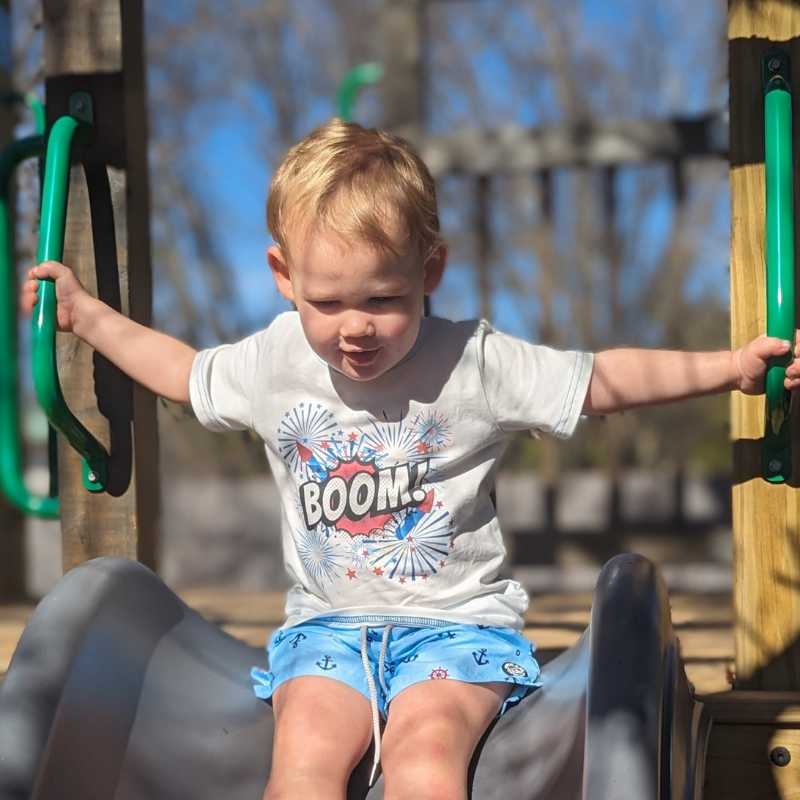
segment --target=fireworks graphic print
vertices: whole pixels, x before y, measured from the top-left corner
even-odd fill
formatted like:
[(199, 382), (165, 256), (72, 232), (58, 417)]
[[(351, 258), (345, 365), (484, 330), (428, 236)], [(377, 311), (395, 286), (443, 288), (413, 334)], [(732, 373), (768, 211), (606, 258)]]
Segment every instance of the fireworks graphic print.
[(403, 535), (408, 517), (396, 523), (394, 535), (371, 542), (371, 549), (369, 561), (370, 567), (380, 567), (389, 578), (401, 577), (409, 578), (413, 581), (421, 578), (426, 579), (431, 575), (436, 573), (448, 555), (450, 536), (447, 511), (438, 513), (422, 514), (413, 523), (408, 532)]
[(390, 464), (409, 463), (426, 458), (427, 453), (420, 440), (411, 427), (403, 425), (402, 419), (399, 423), (373, 422), (372, 427), (364, 434), (363, 443), (366, 450), (379, 464)]
[(285, 413), (278, 428), (278, 446), (282, 457), (298, 481), (298, 506), (305, 525), (294, 528), (294, 539), (299, 557), (308, 575), (319, 587), (341, 580), (349, 584), (374, 576), (404, 584), (427, 581), (445, 566), (450, 550), (452, 520), (439, 494), (442, 490), (429, 483), (433, 463), (439, 460), (451, 441), (447, 418), (434, 410), (416, 414), (411, 422), (401, 417), (396, 423), (386, 419), (349, 430), (342, 428), (334, 414), (320, 404), (302, 403)]
[(341, 449), (341, 432), (332, 413), (318, 404), (301, 403), (285, 414), (278, 429), (278, 445), (282, 457), (294, 473), (306, 478), (324, 478), (329, 468), (338, 462), (338, 454)]
[(308, 575), (321, 587), (335, 578), (345, 565), (346, 561), (337, 551), (329, 536), (315, 528), (314, 530), (300, 530), (296, 538), (298, 554)]
[(443, 414), (432, 411), (425, 415), (418, 415), (413, 422), (413, 428), (419, 443), (418, 448), (423, 449), (427, 452), (435, 452), (444, 448), (450, 443), (450, 428)]

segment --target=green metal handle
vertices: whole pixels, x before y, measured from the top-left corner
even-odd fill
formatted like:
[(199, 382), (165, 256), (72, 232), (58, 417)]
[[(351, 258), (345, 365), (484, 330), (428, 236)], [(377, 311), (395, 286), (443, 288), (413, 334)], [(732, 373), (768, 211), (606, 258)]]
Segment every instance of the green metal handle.
[(19, 140), (8, 146), (0, 155), (0, 488), (8, 500), (23, 512), (46, 518), (59, 517), (59, 502), (57, 497), (38, 496), (30, 492), (24, 484), (22, 450), (19, 432), (17, 329), (14, 236), (10, 203), (10, 183), (14, 170), (23, 161), (41, 156), (44, 150), (44, 138), (40, 134)]
[(337, 93), (337, 105), (339, 117), (346, 121), (351, 121), (354, 106), (361, 89), (365, 86), (371, 85), (381, 80), (384, 73), (383, 67), (380, 63), (369, 62), (358, 65), (347, 72), (340, 82)]
[[(792, 145), (792, 106), (788, 55), (781, 52), (772, 52), (765, 57), (762, 64), (764, 97), (766, 198), (766, 255), (767, 335), (787, 340), (794, 344), (795, 324), (793, 189)], [(770, 359), (765, 382), (766, 404), (766, 421), (762, 455), (762, 475), (768, 482), (783, 483), (791, 477), (792, 467), (790, 409), (790, 394), (784, 387), (785, 371), (791, 360), (791, 352), (785, 356)]]
[(46, 132), (46, 111), (44, 103), (33, 93), (29, 93), (24, 96), (24, 100), (27, 106), (31, 109), (34, 118), (35, 132), (42, 135)]
[[(106, 489), (108, 457), (106, 450), (95, 438), (71, 413), (64, 400), (58, 379), (55, 351), (56, 317), (55, 281), (43, 278), (39, 283), (38, 300), (33, 312), (32, 342), (33, 374), (37, 397), (51, 424), (65, 436), (73, 447), (83, 458), (83, 484), (89, 491), (98, 492)], [(48, 139), (42, 195), (41, 221), (37, 263), (62, 260), (72, 145), (77, 129), (85, 122), (71, 115), (61, 117), (54, 123)]]

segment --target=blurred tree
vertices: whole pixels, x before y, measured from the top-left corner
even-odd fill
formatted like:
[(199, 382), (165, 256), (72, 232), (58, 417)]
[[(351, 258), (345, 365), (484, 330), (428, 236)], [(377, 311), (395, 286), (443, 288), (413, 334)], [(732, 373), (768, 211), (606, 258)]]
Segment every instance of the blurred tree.
[[(558, 346), (597, 349), (622, 344), (701, 349), (727, 347), (727, 164), (723, 160), (633, 166), (609, 172), (578, 166), (537, 176), (509, 175), (493, 180), (493, 291), (497, 325), (510, 318), (531, 338)], [(477, 125), (488, 129), (510, 119), (536, 125), (569, 123), (577, 133), (589, 120), (655, 118), (723, 108), (726, 88), (725, 4), (717, 1), (698, 10), (683, 0), (655, 7), (623, 1), (603, 5), (575, 0), (541, 0), (504, 4), (502, 15), (493, 3), (464, 0), (430, 4), (429, 29), (445, 33), (431, 38), (431, 127), (438, 132)], [(557, 448), (537, 444), (537, 460), (548, 474), (557, 473), (559, 456), (566, 464), (607, 463), (614, 469), (627, 464), (692, 464), (717, 468), (728, 463), (725, 398), (709, 398), (684, 406), (643, 411), (588, 423), (589, 433)], [(480, 244), (471, 240), (469, 213), (456, 213), (455, 263), (479, 264)], [(447, 207), (467, 195), (462, 178), (445, 181)], [(531, 461), (531, 441), (523, 437), (511, 451), (509, 461)], [(689, 15), (699, 23), (690, 33), (684, 27)], [(486, 285), (479, 274), (475, 286)], [(709, 436), (718, 444), (709, 450)]]
[[(620, 344), (705, 348), (725, 347), (727, 339), (727, 164), (699, 160), (676, 172), (672, 163), (622, 168), (612, 174), (579, 166), (542, 175), (498, 174), (483, 183), (489, 211), (482, 225), (476, 224), (476, 177), (456, 174), (440, 180), (441, 219), (453, 249), (449, 274), (433, 300), (435, 312), (462, 318), (491, 308), (498, 327), (557, 346), (597, 349)], [(216, 196), (211, 179), (234, 151), (246, 151), (249, 172), (263, 175), (262, 205), (269, 175), (288, 145), (334, 113), (335, 91), (342, 74), (356, 63), (384, 58), (379, 23), (383, 0), (235, 0), (180, 0), (147, 4), (156, 319), (159, 326), (202, 346), (241, 337), (266, 322), (278, 309), (266, 274), (251, 287), (253, 270), (224, 238), (231, 221), (230, 196)], [(432, 134), (468, 128), (490, 129), (509, 121), (531, 127), (568, 122), (579, 132), (585, 121), (607, 118), (660, 118), (724, 107), (726, 70), (724, 1), (700, 4), (677, 0), (655, 5), (626, 0), (604, 3), (586, 0), (428, 0), (424, 4), (425, 127)], [(565, 465), (691, 462), (714, 467), (727, 462), (723, 400), (715, 398), (672, 409), (659, 409), (586, 424), (590, 432), (557, 449)], [(253, 437), (206, 435), (173, 407), (164, 416), (163, 458), (169, 468), (220, 469), (228, 475), (263, 468), (263, 458)], [(21, 89), (36, 82), (35, 0), (15, 0), (16, 27), (26, 50), (17, 70)], [(365, 91), (356, 117), (369, 125), (381, 122), (380, 88)], [(508, 464), (532, 462), (529, 438), (512, 447)], [(559, 471), (551, 446), (549, 472)]]

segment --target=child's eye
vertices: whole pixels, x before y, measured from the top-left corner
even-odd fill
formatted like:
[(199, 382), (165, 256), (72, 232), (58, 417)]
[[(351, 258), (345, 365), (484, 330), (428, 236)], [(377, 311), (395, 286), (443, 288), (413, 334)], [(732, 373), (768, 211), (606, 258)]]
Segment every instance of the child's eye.
[(334, 300), (310, 300), (309, 303), (315, 307), (322, 309), (332, 309), (337, 305), (338, 301)]
[(374, 297), (370, 299), (373, 304), (382, 305), (390, 303), (398, 299), (397, 297), (391, 296), (383, 296), (379, 297)]

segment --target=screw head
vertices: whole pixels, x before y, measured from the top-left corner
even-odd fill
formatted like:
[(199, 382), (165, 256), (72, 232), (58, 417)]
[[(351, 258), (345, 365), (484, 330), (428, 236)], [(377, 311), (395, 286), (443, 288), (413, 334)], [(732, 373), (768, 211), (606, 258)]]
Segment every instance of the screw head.
[(773, 72), (777, 71), (781, 67), (781, 63), (780, 59), (774, 57), (769, 60), (768, 65), (768, 69)]
[(771, 751), (769, 755), (770, 760), (775, 766), (784, 767), (790, 763), (791, 759), (791, 753), (785, 746), (778, 746)]
[(776, 473), (780, 471), (782, 467), (782, 462), (778, 459), (771, 459), (768, 465), (769, 469), (772, 473)]
[(97, 477), (95, 473), (91, 471), (90, 471), (87, 476), (90, 482), (97, 482)]

